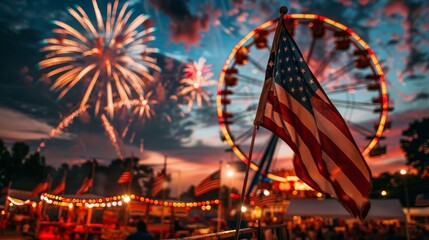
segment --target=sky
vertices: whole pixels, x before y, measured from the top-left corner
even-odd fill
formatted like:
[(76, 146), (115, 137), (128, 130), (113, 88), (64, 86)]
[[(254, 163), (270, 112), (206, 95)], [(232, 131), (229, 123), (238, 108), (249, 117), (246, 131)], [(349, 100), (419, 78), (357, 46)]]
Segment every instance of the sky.
[[(399, 146), (402, 131), (407, 128), (410, 122), (429, 116), (429, 71), (429, 5), (426, 0), (404, 1), (388, 0), (376, 1), (358, 0), (317, 1), (239, 0), (133, 0), (127, 2), (131, 20), (142, 14), (150, 17), (136, 29), (142, 31), (153, 26), (155, 30), (149, 34), (156, 39), (147, 42), (147, 47), (159, 49), (153, 55), (160, 70), (150, 68), (147, 73), (155, 78), (147, 86), (146, 93), (152, 91), (154, 101), (150, 120), (131, 114), (130, 109), (120, 109), (107, 119), (118, 134), (116, 151), (104, 129), (101, 113), (95, 113), (96, 102), (92, 94), (88, 102), (91, 108), (78, 116), (57, 136), (50, 138), (49, 133), (67, 116), (78, 108), (89, 81), (77, 84), (61, 99), (57, 99), (60, 92), (49, 90), (57, 77), (46, 77), (48, 70), (39, 67), (48, 54), (40, 50), (48, 44), (44, 39), (65, 37), (53, 32), (57, 20), (78, 28), (79, 24), (67, 11), (80, 5), (95, 25), (95, 14), (91, 1), (83, 0), (53, 1), (7, 0), (0, 3), (0, 85), (0, 138), (10, 145), (20, 140), (30, 145), (34, 152), (41, 143), (47, 144), (40, 150), (49, 165), (58, 166), (63, 163), (78, 164), (89, 158), (96, 158), (103, 164), (107, 164), (119, 155), (138, 157), (143, 164), (150, 164), (159, 171), (167, 155), (168, 169), (174, 178), (175, 189), (184, 189), (196, 183), (219, 168), (219, 162), (238, 161), (222, 140), (216, 113), (216, 89), (222, 67), (233, 48), (246, 34), (259, 25), (278, 16), (278, 8), (285, 4), (289, 9), (289, 13), (313, 13), (333, 19), (351, 28), (369, 45), (376, 55), (385, 74), (390, 102), (395, 109), (388, 114), (388, 121), (392, 121), (392, 127), (382, 135), (386, 137), (379, 144), (388, 146), (386, 154), (378, 157), (366, 157), (367, 161), (374, 175), (387, 171), (395, 171), (405, 166), (405, 157)], [(208, 101), (202, 101), (200, 108), (195, 101), (192, 107), (188, 108), (188, 100), (183, 92), (184, 84), (181, 80), (185, 78), (184, 65), (198, 62), (200, 58), (205, 59), (206, 78), (208, 85), (203, 87), (210, 96)], [(355, 116), (362, 125), (370, 126), (378, 114), (358, 112)], [(292, 168), (290, 160), (279, 158), (282, 163), (273, 164), (278, 168)], [(107, 0), (99, 0), (97, 4), (102, 15), (106, 15)], [(254, 58), (260, 58), (263, 66), (266, 61), (259, 52), (252, 53)], [(303, 43), (310, 42), (298, 32), (296, 37)], [(263, 77), (250, 67), (248, 71), (257, 78)], [(323, 46), (315, 49), (317, 55), (323, 55)], [(316, 58), (309, 67), (315, 67), (321, 63)], [(129, 129), (125, 137), (121, 136), (129, 123)], [(127, 1), (120, 0), (120, 8)], [(328, 71), (336, 66), (333, 62)], [(241, 181), (232, 181), (239, 186)], [(114, 95), (115, 101), (119, 98), (118, 94)]]

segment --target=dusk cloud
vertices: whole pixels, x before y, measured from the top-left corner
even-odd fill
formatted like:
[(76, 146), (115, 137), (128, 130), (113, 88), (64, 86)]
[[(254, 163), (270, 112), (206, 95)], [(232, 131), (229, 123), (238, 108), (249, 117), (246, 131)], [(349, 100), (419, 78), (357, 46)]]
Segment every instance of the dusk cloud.
[(149, 3), (163, 13), (170, 17), (170, 26), (171, 34), (170, 36), (173, 41), (177, 43), (182, 42), (187, 46), (195, 45), (200, 42), (201, 38), (201, 32), (208, 30), (210, 20), (208, 14), (196, 15), (192, 14), (189, 9), (185, 0), (149, 0)]

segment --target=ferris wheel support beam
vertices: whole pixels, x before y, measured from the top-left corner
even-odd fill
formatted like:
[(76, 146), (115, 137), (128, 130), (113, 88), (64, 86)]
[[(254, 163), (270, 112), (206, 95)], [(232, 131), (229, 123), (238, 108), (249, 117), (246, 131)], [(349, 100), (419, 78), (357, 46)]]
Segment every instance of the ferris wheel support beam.
[(321, 74), (335, 55), (336, 53), (336, 49), (335, 47), (331, 49), (327, 56), (323, 59), (321, 63), (314, 73), (315, 77), (316, 76), (320, 75), (320, 72)]
[(306, 61), (308, 65), (310, 64), (311, 58), (313, 51), (316, 41), (316, 38), (313, 37), (311, 42), (310, 49), (307, 55)]
[(249, 197), (250, 193), (252, 192), (254, 187), (260, 182), (262, 170), (264, 167), (265, 169), (264, 173), (268, 171), (271, 165), (274, 155), (276, 149), (276, 145), (278, 141), (278, 137), (276, 135), (272, 134), (266, 149), (260, 161), (259, 169), (256, 172), (249, 186), (246, 196)]

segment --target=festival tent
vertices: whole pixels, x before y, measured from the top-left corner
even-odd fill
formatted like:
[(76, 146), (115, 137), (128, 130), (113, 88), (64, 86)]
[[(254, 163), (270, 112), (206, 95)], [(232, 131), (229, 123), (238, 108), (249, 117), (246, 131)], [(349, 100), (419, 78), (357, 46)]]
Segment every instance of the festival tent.
[[(429, 207), (421, 208), (414, 207), (409, 209), (410, 210), (410, 214), (411, 216), (422, 217), (429, 217)], [(404, 211), (407, 211), (407, 208), (404, 208)]]
[[(352, 218), (351, 214), (335, 199), (325, 199), (321, 200), (313, 199), (291, 199), (290, 204), (287, 209), (285, 215), (289, 217), (294, 216), (301, 216), (305, 217), (310, 216), (317, 216), (329, 218)], [(370, 199), (371, 207), (367, 217), (367, 219), (396, 219), (405, 220), (405, 215), (402, 209), (402, 207), (398, 199)]]
[(35, 196), (30, 199), (29, 198), (32, 192), (33, 191), (27, 191), (15, 189), (9, 189), (7, 195), (8, 197), (19, 200), (23, 201), (30, 200), (39, 200), (39, 196)]

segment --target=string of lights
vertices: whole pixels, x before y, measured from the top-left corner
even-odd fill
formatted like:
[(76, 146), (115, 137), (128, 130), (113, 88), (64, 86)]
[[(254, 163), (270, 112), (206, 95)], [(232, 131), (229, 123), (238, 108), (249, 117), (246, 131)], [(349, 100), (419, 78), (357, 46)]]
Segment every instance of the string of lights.
[(121, 206), (125, 203), (129, 203), (131, 201), (135, 201), (144, 202), (148, 204), (168, 207), (181, 208), (189, 208), (200, 207), (209, 210), (211, 205), (218, 205), (221, 200), (217, 199), (196, 202), (165, 201), (134, 195), (135, 194), (127, 195), (120, 195), (107, 197), (93, 198), (89, 199), (77, 198), (72, 198), (64, 197), (47, 193), (43, 193), (41, 196), (41, 200), (48, 204), (52, 204), (57, 206), (73, 208), (73, 206), (79, 207), (84, 206), (90, 208), (97, 207), (95, 208), (103, 207), (112, 207)]

